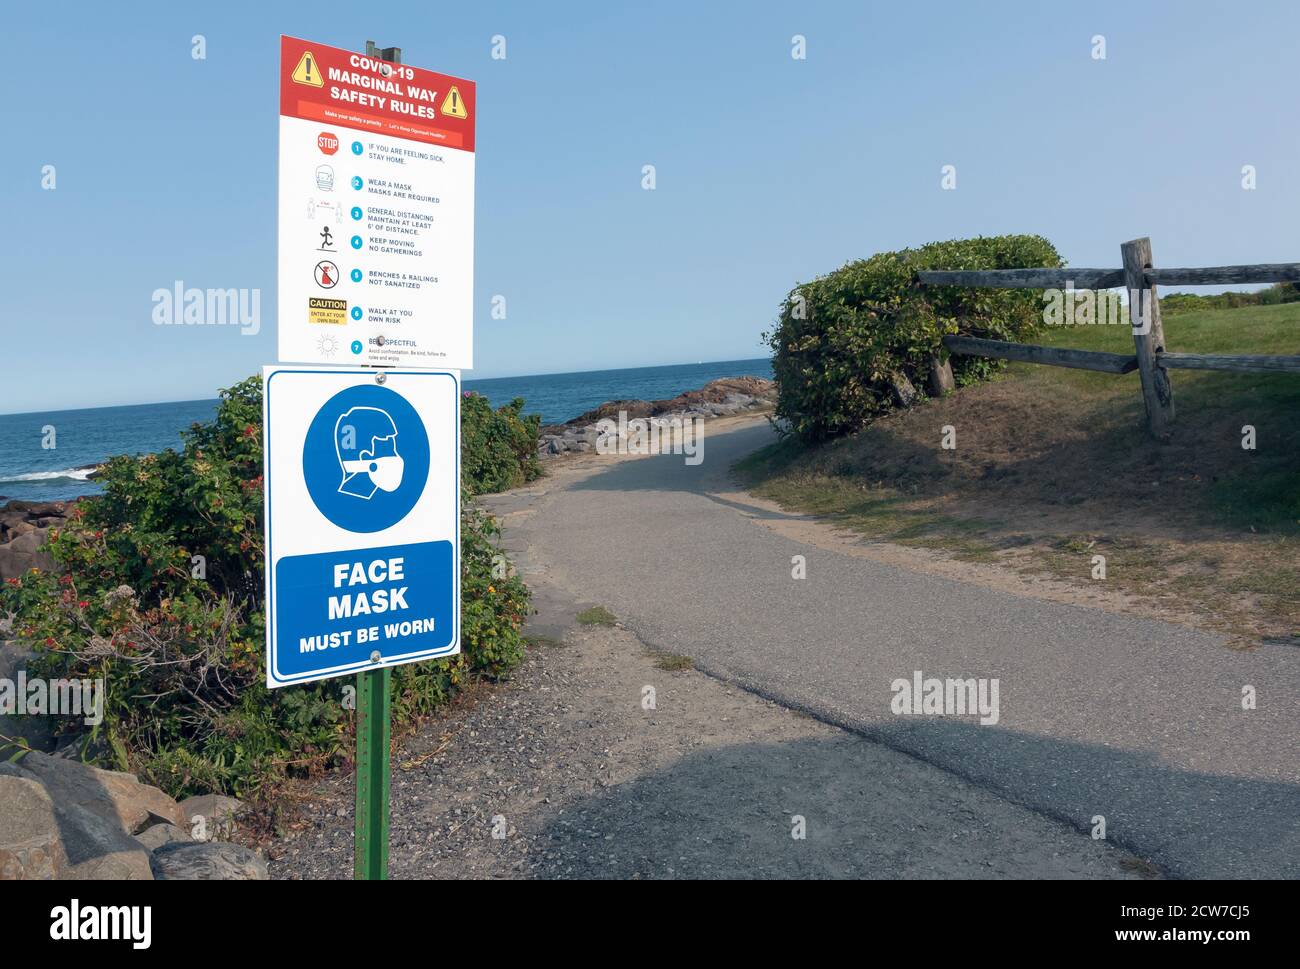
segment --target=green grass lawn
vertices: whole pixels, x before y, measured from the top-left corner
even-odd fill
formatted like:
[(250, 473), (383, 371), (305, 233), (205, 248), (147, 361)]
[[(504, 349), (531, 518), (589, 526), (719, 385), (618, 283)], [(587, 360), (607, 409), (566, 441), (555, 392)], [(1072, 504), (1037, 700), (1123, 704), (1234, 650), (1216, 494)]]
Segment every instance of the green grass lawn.
[[(1300, 524), (1300, 484), (1295, 457), (1300, 441), (1300, 375), (1247, 374), (1178, 370), (1170, 372), (1176, 412), (1176, 434), (1185, 439), (1201, 428), (1224, 429), (1237, 437), (1239, 472), (1226, 474), (1210, 492), (1208, 513), (1226, 524), (1295, 532)], [(1164, 319), (1166, 351), (1213, 354), (1300, 355), (1300, 302), (1281, 305), (1183, 313)], [(1082, 392), (1130, 406), (1135, 420), (1142, 420), (1138, 374), (1122, 376), (1019, 364), (1012, 371), (1021, 378), (1039, 382), (1062, 382)], [(1042, 342), (1059, 347), (1132, 353), (1133, 341), (1127, 326), (1093, 325), (1049, 330)], [(1256, 427), (1256, 451), (1241, 451), (1242, 426)], [(1130, 446), (1146, 448), (1146, 442), (1133, 439)], [(1205, 452), (1219, 444), (1204, 443)]]

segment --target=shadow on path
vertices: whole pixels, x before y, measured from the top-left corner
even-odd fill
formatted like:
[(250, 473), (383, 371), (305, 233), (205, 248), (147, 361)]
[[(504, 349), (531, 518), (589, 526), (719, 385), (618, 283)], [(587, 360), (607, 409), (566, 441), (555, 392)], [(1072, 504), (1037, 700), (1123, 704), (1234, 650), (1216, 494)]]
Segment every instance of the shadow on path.
[[(1106, 816), (1106, 845), (1091, 838), (1093, 816), (1070, 819), (1067, 825), (1020, 808), (1011, 813), (995, 795), (939, 774), (926, 781), (918, 772), (885, 777), (865, 769), (873, 761), (856, 738), (729, 746), (690, 755), (666, 770), (652, 773), (564, 809), (547, 822), (539, 848), (546, 853), (534, 873), (537, 877), (662, 878), (1130, 878), (1147, 870), (1125, 852), (1129, 821), (1142, 805), (1125, 798), (1121, 779), (1139, 770), (1160, 777), (1153, 793), (1182, 798), (1189, 807), (1200, 805), (1176, 837), (1208, 842), (1216, 838), (1216, 804), (1296, 804), (1296, 787), (1171, 770), (1130, 753), (1036, 737), (965, 723), (926, 721), (912, 726), (912, 732), (979, 733), (972, 746), (1032, 745), (1035, 757), (1055, 761), (1062, 773), (1087, 762), (1099, 765), (1096, 777), (1116, 779), (1097, 788), (1095, 814)], [(1280, 824), (1277, 813), (1261, 811), (1254, 839), (1275, 858), (1270, 871), (1262, 871), (1250, 855), (1208, 850), (1217, 859), (1198, 875), (1251, 878), (1299, 876), (1297, 823)], [(806, 839), (792, 838), (795, 814), (806, 819)], [(1164, 869), (1172, 878), (1187, 873)]]

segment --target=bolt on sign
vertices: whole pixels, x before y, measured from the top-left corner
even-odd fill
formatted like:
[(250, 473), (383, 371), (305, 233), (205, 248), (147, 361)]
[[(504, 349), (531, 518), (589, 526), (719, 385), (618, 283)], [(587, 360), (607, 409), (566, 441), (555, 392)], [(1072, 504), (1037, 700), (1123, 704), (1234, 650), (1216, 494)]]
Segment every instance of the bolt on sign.
[[(474, 82), (300, 39), (281, 36), (278, 246), (278, 358), (283, 362), (362, 366), (472, 368), (473, 238), (476, 92)], [(321, 313), (323, 296), (332, 312)], [(338, 270), (321, 273), (321, 264)]]

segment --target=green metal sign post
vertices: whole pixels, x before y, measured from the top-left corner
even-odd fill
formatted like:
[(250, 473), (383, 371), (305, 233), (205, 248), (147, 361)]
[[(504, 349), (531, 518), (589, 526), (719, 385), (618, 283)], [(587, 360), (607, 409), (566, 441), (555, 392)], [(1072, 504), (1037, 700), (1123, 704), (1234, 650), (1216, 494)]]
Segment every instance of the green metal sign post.
[(388, 872), (390, 769), (390, 668), (359, 672), (357, 683), (357, 742), (354, 877), (359, 880), (386, 880)]
[[(359, 672), (357, 683), (357, 739), (354, 862), (354, 880), (388, 880), (390, 803), (390, 668)], [(393, 63), (401, 63), (401, 48), (380, 49), (369, 39), (366, 44), (366, 54)]]

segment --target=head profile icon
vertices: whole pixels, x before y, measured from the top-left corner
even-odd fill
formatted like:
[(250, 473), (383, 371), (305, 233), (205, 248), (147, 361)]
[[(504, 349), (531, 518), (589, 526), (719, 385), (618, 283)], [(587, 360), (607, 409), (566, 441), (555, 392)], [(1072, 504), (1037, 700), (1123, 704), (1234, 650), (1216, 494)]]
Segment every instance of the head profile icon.
[(337, 492), (366, 500), (371, 499), (377, 491), (394, 492), (401, 486), (404, 472), (404, 461), (397, 449), (398, 430), (393, 419), (384, 409), (356, 405), (343, 413), (336, 421), (334, 433), (335, 449), (343, 477)]

